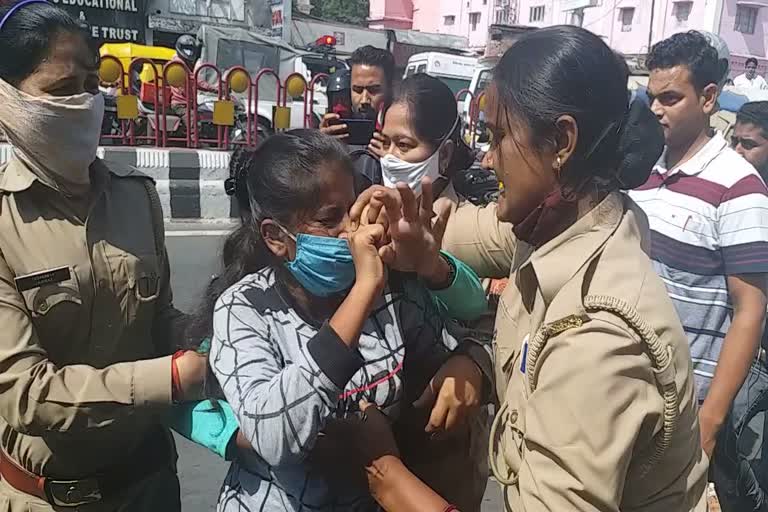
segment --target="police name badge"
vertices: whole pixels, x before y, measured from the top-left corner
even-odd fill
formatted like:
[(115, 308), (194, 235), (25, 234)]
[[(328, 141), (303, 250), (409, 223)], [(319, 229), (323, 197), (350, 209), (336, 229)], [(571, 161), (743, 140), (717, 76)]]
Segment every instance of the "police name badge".
[(527, 366), (526, 368), (527, 363), (528, 347), (530, 334), (526, 334), (524, 338), (522, 346), (521, 357), (520, 372), (525, 375), (526, 374)]

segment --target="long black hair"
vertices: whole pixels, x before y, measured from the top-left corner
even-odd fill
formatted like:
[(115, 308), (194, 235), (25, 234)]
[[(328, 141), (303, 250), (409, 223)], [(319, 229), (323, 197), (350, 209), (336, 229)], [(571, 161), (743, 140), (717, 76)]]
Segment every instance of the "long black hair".
[(216, 302), (221, 294), (246, 276), (269, 266), (278, 267), (280, 263), (266, 246), (261, 236), (261, 222), (266, 219), (273, 219), (285, 226), (292, 226), (304, 213), (315, 211), (319, 206), (319, 191), (321, 187), (319, 171), (327, 165), (335, 165), (352, 175), (353, 169), (346, 149), (336, 140), (315, 130), (293, 130), (282, 134), (278, 134), (268, 138), (255, 149), (241, 149), (234, 154), (230, 163), (230, 177), (226, 183), (227, 193), (235, 196), (239, 208), (240, 225), (224, 242), (222, 254), (223, 269), (220, 275), (214, 277), (208, 286), (202, 305), (190, 328), (190, 338), (200, 340), (211, 335), (213, 313)]
[(448, 177), (471, 166), (475, 159), (474, 153), (461, 138), (461, 123), (457, 122), (458, 116), (458, 111), (456, 98), (447, 85), (435, 77), (422, 73), (417, 73), (405, 79), (399, 86), (392, 104), (404, 104), (409, 114), (409, 121), (417, 137), (432, 144), (435, 150), (442, 140), (447, 139), (453, 141), (455, 147), (451, 160), (447, 168)]
[(599, 37), (584, 29), (573, 26), (555, 26), (528, 33), (507, 50), (494, 71), (493, 84), (498, 95), (502, 113), (513, 128), (519, 122), (530, 129), (532, 148), (555, 147), (559, 135), (556, 122), (562, 115), (571, 115), (578, 125), (578, 138), (575, 150), (562, 174), (564, 190), (576, 191), (589, 183), (595, 183), (605, 190), (635, 188), (646, 181), (664, 146), (663, 132), (656, 118), (642, 102), (634, 101), (630, 108), (628, 89), (628, 67)]
[[(62, 33), (75, 33), (81, 35), (94, 53), (94, 57), (98, 59), (98, 50), (91, 36), (87, 25), (73, 17), (65, 11), (51, 4), (43, 3), (31, 3), (16, 10), (5, 23), (0, 31), (0, 78), (12, 85), (16, 86), (34, 72), (51, 51), (51, 46), (56, 36)], [(0, 20), (4, 17), (18, 2), (11, 2), (0, 6)]]

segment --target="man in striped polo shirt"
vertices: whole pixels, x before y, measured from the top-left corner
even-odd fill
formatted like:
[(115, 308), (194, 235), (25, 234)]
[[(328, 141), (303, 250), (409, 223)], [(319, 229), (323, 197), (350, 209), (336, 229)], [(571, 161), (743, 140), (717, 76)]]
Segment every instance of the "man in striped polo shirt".
[(710, 128), (710, 117), (716, 109), (721, 75), (717, 52), (700, 33), (690, 32), (676, 35), (654, 46), (648, 60), (650, 75), (648, 90), (650, 103), (664, 130), (667, 146), (647, 183), (631, 195), (647, 214), (651, 230), (651, 257), (675, 305), (689, 339), (698, 389), (702, 445), (706, 453), (712, 457), (718, 434), (758, 352), (766, 311), (766, 275), (768, 271), (768, 190), (755, 169), (732, 149), (724, 138)]

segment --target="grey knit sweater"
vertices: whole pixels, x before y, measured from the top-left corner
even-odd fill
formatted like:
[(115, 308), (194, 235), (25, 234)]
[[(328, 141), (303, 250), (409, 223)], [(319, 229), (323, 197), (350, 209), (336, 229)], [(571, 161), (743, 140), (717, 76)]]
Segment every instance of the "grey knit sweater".
[(306, 460), (328, 421), (357, 413), (360, 398), (377, 403), (390, 418), (396, 418), (402, 406), (416, 398), (431, 377), (459, 344), (446, 327), (430, 294), (414, 280), (395, 273), (364, 326), (357, 350), (350, 350), (327, 323), (313, 324), (300, 316), (272, 270), (265, 269), (240, 281), (221, 296), (214, 311), (214, 331), (210, 359), (213, 371), (237, 417), (243, 433), (251, 442), (257, 455), (233, 463), (221, 491), (218, 511), (365, 511), (378, 509), (365, 488), (353, 484), (332, 488), (326, 474)]

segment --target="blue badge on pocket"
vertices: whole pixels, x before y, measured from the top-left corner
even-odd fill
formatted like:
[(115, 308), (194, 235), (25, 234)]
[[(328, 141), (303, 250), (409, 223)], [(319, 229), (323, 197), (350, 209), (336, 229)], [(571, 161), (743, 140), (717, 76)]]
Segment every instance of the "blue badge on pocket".
[(520, 369), (521, 373), (525, 374), (526, 372), (527, 357), (528, 347), (529, 335), (526, 335), (523, 341), (522, 355)]

